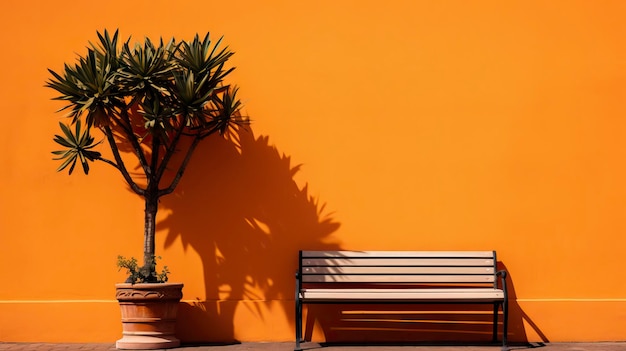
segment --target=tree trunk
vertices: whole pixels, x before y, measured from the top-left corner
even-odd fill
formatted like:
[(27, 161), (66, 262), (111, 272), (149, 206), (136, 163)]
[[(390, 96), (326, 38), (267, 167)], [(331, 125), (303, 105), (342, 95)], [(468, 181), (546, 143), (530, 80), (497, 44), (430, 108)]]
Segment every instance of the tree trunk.
[(148, 282), (156, 282), (155, 259), (155, 241), (156, 221), (156, 217), (158, 209), (158, 196), (153, 195), (148, 192), (145, 197), (145, 217), (144, 240), (144, 264), (143, 268), (144, 272), (149, 272), (148, 278)]

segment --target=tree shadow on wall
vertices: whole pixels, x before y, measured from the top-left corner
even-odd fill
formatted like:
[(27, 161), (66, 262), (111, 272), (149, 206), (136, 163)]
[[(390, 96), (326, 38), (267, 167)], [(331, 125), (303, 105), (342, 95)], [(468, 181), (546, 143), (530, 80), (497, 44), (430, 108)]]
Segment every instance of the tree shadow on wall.
[[(331, 236), (341, 225), (324, 212), (324, 206), (308, 193), (307, 186), (299, 187), (293, 178), (301, 166), (292, 166), (290, 157), (280, 153), (265, 136), (255, 137), (251, 130), (237, 129), (226, 138), (210, 138), (198, 147), (183, 179), (174, 193), (162, 199), (161, 207), (170, 214), (157, 225), (168, 230), (164, 247), (169, 247), (179, 238), (186, 249), (193, 248), (201, 257), (206, 298), (190, 304), (181, 304), (177, 335), (185, 342), (235, 342), (234, 320), (237, 309), (243, 307), (251, 309), (260, 320), (264, 319), (263, 304), (270, 305), (272, 301), (283, 300), (282, 309), (286, 319), (293, 323), (294, 274), (298, 263), (298, 250), (337, 250), (341, 247)], [(241, 300), (252, 300), (254, 303), (245, 303)]]

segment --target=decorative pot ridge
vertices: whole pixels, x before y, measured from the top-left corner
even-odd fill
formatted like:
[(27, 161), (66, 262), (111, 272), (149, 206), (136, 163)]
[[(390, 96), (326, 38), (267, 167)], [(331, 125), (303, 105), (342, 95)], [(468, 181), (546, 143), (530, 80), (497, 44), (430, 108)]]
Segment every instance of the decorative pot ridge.
[(156, 300), (166, 301), (171, 300), (179, 301), (182, 297), (182, 287), (185, 285), (181, 283), (138, 283), (134, 284), (126, 283), (116, 284), (116, 299), (121, 302), (128, 301), (135, 301), (139, 300), (143, 301)]

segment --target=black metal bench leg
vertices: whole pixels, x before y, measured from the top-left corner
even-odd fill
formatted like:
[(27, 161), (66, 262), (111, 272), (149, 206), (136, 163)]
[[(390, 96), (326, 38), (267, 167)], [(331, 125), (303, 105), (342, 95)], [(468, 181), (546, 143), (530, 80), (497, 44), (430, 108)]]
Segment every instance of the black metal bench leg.
[(302, 350), (300, 343), (301, 343), (302, 339), (302, 304), (300, 300), (296, 298), (295, 307), (295, 336), (296, 340), (295, 345), (295, 351), (299, 351)]
[(493, 327), (492, 338), (492, 342), (495, 343), (499, 340), (497, 339), (498, 325), (498, 319), (499, 303), (494, 303), (493, 308)]
[(507, 345), (508, 327), (508, 301), (506, 300), (502, 303), (503, 317), (503, 344), (502, 349), (503, 351), (507, 351), (508, 349)]

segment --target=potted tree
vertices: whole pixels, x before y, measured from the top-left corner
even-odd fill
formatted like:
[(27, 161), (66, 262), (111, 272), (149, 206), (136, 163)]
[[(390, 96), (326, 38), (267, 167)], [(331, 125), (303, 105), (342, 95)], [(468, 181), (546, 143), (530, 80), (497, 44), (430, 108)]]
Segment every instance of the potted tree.
[[(116, 285), (118, 298), (122, 310), (123, 336), (116, 345), (119, 349), (149, 349), (175, 347), (181, 344), (174, 334), (176, 307), (182, 296), (182, 284), (167, 283), (167, 267), (159, 274), (156, 269), (155, 242), (156, 217), (160, 198), (173, 192), (180, 181), (198, 144), (212, 135), (225, 135), (231, 127), (249, 123), (248, 119), (240, 115), (241, 102), (237, 99), (237, 88), (225, 83), (225, 78), (235, 69), (226, 67), (226, 63), (233, 54), (227, 47), (220, 47), (221, 39), (213, 43), (207, 34), (203, 39), (197, 35), (190, 41), (175, 40), (154, 42), (147, 38), (141, 43), (131, 46), (128, 39), (118, 47), (118, 30), (112, 35), (106, 30), (98, 34), (99, 42), (88, 46), (86, 54), (78, 57), (78, 62), (72, 65), (66, 64), (62, 73), (49, 70), (52, 76), (45, 85), (61, 94), (54, 99), (67, 103), (60, 111), (68, 111), (68, 124), (60, 123), (61, 133), (53, 138), (63, 149), (52, 152), (61, 163), (57, 171), (68, 170), (71, 175), (78, 163), (86, 175), (92, 162), (102, 161), (118, 170), (129, 188), (145, 200), (145, 218), (143, 252), (143, 264), (139, 265), (135, 259), (119, 258), (118, 266), (129, 271), (129, 277), (125, 283)], [(137, 166), (140, 172), (130, 173), (125, 162), (129, 162), (129, 154), (134, 158), (133, 167)], [(108, 145), (106, 157), (96, 149), (101, 144)], [(101, 133), (104, 140), (96, 141), (91, 132)]]

